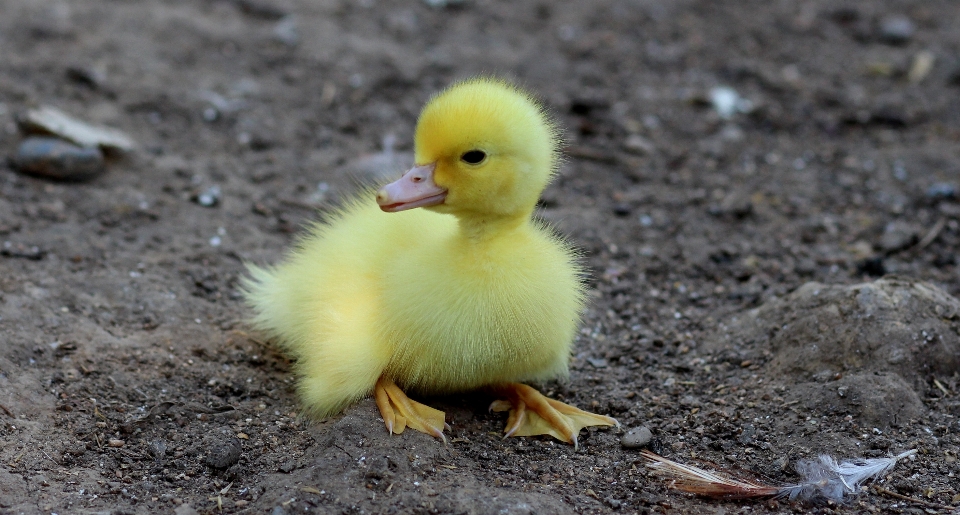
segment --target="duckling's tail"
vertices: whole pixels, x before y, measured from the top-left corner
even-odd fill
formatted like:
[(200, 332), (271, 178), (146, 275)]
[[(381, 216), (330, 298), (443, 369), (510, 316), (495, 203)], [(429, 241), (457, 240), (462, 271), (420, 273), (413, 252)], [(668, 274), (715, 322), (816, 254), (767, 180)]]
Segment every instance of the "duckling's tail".
[(306, 414), (320, 418), (335, 414), (361, 398), (370, 394), (390, 358), (389, 349), (376, 346), (370, 332), (376, 329), (369, 322), (377, 304), (370, 291), (356, 290), (333, 303), (320, 294), (317, 281), (305, 276), (299, 268), (282, 267), (269, 269), (248, 265), (249, 277), (243, 278), (242, 287), (247, 302), (256, 314), (250, 319), (251, 325), (263, 332), (287, 354), (296, 360), (295, 368), (299, 378), (298, 387)]

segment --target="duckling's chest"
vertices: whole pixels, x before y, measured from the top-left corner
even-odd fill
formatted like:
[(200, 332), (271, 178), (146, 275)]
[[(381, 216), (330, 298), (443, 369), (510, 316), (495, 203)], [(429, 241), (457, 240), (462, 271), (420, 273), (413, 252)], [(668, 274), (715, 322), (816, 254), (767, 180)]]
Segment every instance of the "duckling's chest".
[(378, 334), (395, 350), (388, 372), (406, 386), (431, 391), (453, 391), (502, 382), (542, 379), (564, 373), (582, 304), (581, 286), (576, 265), (567, 249), (549, 239), (529, 238), (512, 244), (470, 249), (441, 247), (417, 255), (399, 256), (383, 282), (384, 325)]

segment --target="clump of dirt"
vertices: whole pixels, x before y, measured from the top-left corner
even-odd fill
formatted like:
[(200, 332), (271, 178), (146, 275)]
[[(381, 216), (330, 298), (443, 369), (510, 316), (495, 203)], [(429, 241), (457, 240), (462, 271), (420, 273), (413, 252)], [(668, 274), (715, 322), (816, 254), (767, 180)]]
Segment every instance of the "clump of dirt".
[(817, 383), (805, 382), (791, 383), (784, 396), (788, 403), (799, 404), (812, 412), (846, 416), (851, 416), (866, 428), (888, 429), (892, 427), (902, 427), (921, 419), (927, 414), (920, 395), (898, 374), (890, 372), (867, 372), (844, 375), (837, 380)]
[(790, 384), (788, 399), (814, 407), (819, 411), (839, 411), (853, 415), (864, 424), (884, 427), (918, 418), (926, 411), (920, 399), (934, 394), (940, 378), (954, 377), (960, 370), (960, 301), (934, 285), (905, 279), (885, 278), (874, 282), (847, 286), (807, 283), (788, 295), (733, 318), (707, 347), (719, 352), (733, 352), (744, 359), (763, 364), (764, 371)]

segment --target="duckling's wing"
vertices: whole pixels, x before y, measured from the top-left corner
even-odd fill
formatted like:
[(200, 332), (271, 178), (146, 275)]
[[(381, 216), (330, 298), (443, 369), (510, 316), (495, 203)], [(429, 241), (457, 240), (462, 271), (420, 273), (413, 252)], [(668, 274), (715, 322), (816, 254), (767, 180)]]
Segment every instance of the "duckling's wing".
[(359, 198), (307, 231), (291, 254), (273, 268), (250, 267), (250, 278), (244, 282), (245, 297), (256, 313), (251, 322), (297, 361), (298, 385), (305, 411), (317, 417), (332, 415), (373, 391), (378, 380), (395, 352), (396, 342), (384, 322), (383, 278), (396, 263), (395, 255), (409, 252), (427, 238), (449, 231), (455, 222), (444, 216), (418, 210), (385, 215), (376, 204)]

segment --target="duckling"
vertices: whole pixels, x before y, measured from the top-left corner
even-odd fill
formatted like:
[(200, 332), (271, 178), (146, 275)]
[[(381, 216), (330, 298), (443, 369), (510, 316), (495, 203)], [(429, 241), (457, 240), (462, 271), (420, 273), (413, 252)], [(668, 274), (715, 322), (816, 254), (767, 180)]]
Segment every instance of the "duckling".
[(490, 409), (509, 412), (504, 437), (547, 434), (576, 446), (582, 427), (619, 425), (616, 420), (549, 399), (525, 383), (566, 376), (570, 352), (584, 302), (582, 271), (573, 247), (531, 216), (541, 193), (557, 169), (559, 130), (529, 94), (500, 79), (478, 78), (457, 83), (430, 99), (417, 121), (414, 143), (415, 166), (396, 181), (352, 199), (328, 219), (312, 226), (280, 265), (270, 268), (251, 267), (244, 294), (255, 312), (252, 323), (295, 359), (304, 410), (318, 418), (332, 415), (372, 393), (389, 433), (402, 433), (406, 426), (444, 440), (445, 413), (410, 399), (405, 393), (442, 394), (485, 388), (498, 397)]

